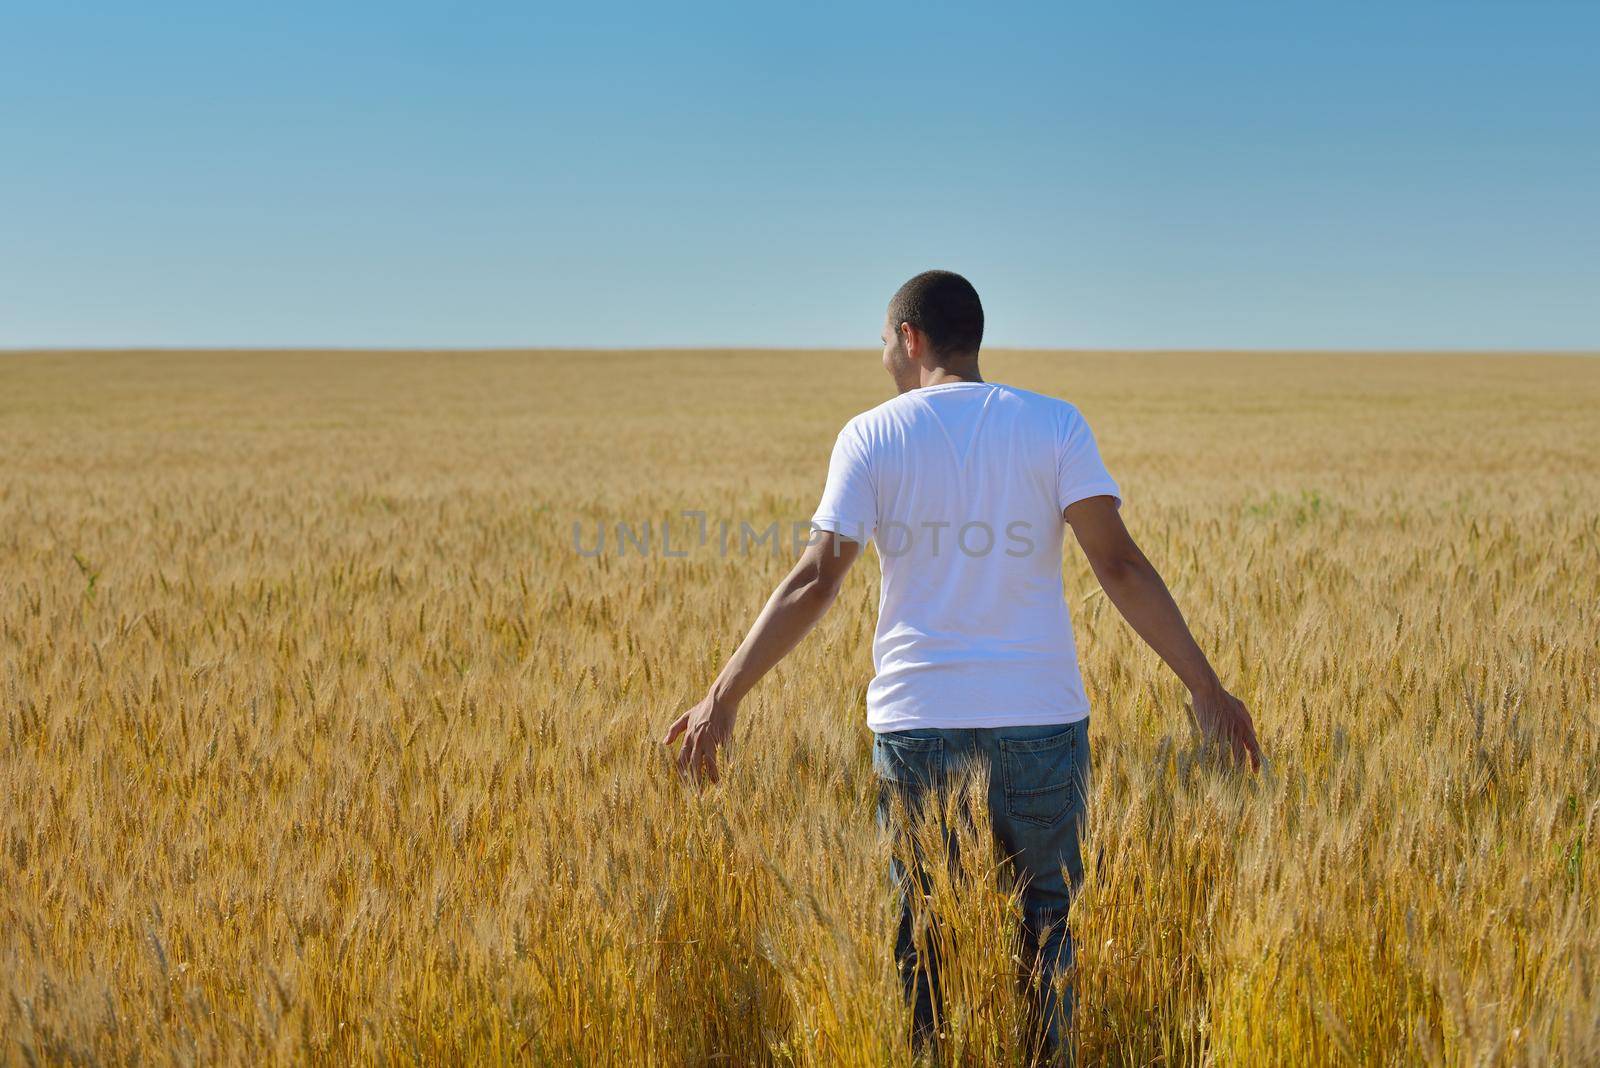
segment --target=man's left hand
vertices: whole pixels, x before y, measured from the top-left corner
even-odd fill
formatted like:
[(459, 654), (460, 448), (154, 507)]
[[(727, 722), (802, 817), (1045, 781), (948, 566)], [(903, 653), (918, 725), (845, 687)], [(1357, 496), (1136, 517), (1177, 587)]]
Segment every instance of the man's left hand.
[(698, 783), (705, 777), (714, 783), (720, 781), (716, 758), (718, 746), (726, 746), (731, 738), (738, 706), (716, 700), (709, 695), (681, 715), (671, 726), (662, 741), (669, 746), (682, 734), (686, 737), (675, 760), (680, 772), (693, 777)]

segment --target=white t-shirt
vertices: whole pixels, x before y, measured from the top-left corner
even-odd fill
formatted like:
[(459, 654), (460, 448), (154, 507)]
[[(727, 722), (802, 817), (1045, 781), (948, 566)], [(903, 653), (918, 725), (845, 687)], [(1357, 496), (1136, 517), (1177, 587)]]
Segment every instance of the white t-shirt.
[(1090, 496), (1111, 495), (1121, 507), (1120, 490), (1104, 466), (1090, 428), (1074, 406), (1055, 398), (993, 383), (954, 382), (913, 389), (849, 420), (835, 442), (824, 492), (810, 525), (856, 540), (873, 540), (881, 562), (879, 614), (873, 645), (875, 675), (867, 691), (867, 725), (877, 733), (922, 727), (986, 727), (1077, 722), (1089, 714), (1063, 589), (1062, 558), (1065, 507)]

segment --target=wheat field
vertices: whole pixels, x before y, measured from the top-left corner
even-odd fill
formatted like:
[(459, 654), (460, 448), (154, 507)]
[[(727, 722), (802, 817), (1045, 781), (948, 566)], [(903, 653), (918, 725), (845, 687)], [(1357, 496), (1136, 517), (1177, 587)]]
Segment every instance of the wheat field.
[[(0, 355), (0, 984), (0, 1048), (7, 1063), (910, 1064), (890, 946), (893, 918), (863, 719), (878, 571), (866, 553), (827, 619), (745, 703), (721, 785), (697, 794), (674, 775), (659, 736), (708, 683), (792, 558), (787, 524), (812, 512), (837, 428), (889, 392), (875, 352), (47, 353)], [(1083, 1064), (1579, 1064), (1600, 1061), (1600, 360), (1569, 356), (1000, 353), (985, 356), (986, 377), (1072, 399), (1086, 414), (1127, 497), (1124, 515), (1230, 687), (1252, 707), (1270, 764), (1253, 778), (1203, 760), (1187, 730), (1184, 692), (1111, 609), (1073, 545), (1065, 581), (1094, 714), (1087, 880), (1073, 912), (1079, 955), (1076, 1044)], [(960, 940), (944, 1026), (956, 1064), (1021, 1064), (1010, 888), (968, 850), (969, 883), (939, 901)]]

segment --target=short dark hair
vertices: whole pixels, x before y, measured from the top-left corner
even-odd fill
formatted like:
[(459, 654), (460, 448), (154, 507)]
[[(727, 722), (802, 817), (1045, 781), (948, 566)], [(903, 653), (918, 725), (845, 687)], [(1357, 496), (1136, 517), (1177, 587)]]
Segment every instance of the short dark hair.
[(901, 286), (890, 301), (888, 311), (891, 329), (898, 331), (900, 323), (910, 323), (926, 334), (937, 355), (944, 359), (957, 359), (976, 356), (982, 341), (984, 317), (978, 293), (967, 279), (953, 272), (942, 270), (929, 270), (915, 276)]

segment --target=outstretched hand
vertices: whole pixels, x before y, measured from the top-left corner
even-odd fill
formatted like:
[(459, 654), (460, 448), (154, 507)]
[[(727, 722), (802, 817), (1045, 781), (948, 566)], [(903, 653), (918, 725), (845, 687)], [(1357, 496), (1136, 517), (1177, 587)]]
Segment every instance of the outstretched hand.
[(720, 780), (716, 757), (718, 746), (726, 746), (731, 738), (738, 706), (716, 701), (709, 695), (676, 718), (661, 742), (669, 747), (680, 735), (685, 738), (676, 758), (678, 770), (700, 783), (705, 777), (714, 783)]
[(1262, 756), (1251, 715), (1242, 701), (1218, 685), (1213, 689), (1191, 692), (1192, 709), (1196, 724), (1206, 741), (1217, 743), (1235, 759), (1246, 758), (1253, 770), (1260, 771)]

